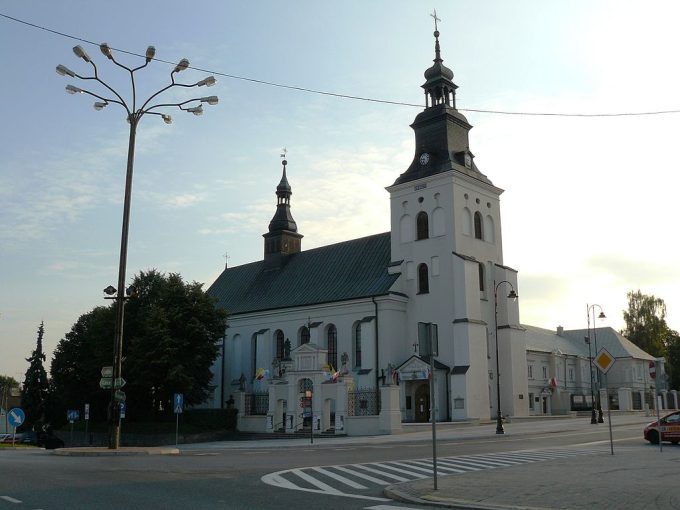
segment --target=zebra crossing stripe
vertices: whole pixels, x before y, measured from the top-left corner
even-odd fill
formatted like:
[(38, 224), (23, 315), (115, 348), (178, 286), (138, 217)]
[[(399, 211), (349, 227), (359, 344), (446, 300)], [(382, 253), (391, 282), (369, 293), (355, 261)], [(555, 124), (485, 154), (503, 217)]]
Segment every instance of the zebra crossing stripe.
[(313, 467), (312, 469), (327, 476), (336, 480), (341, 483), (353, 488), (358, 489), (367, 489), (367, 487), (353, 481), (343, 476), (323, 468), (319, 467)]
[(378, 485), (390, 485), (391, 483), (354, 470), (348, 468), (344, 466), (335, 466), (335, 469), (352, 475), (356, 477)]
[(399, 466), (417, 470), (418, 471), (420, 471), (428, 473), (428, 475), (432, 473), (432, 469), (430, 468), (424, 468), (420, 466), (415, 465), (410, 462), (399, 462), (393, 461), (389, 464), (393, 464)]
[(438, 465), (441, 464), (447, 465), (461, 470), (461, 472), (472, 471), (479, 471), (483, 469), (483, 468), (466, 464), (459, 462), (457, 462), (453, 459), (445, 458), (441, 458), (443, 459), (438, 459)]
[[(439, 461), (442, 459), (438, 459), (437, 466), (438, 471), (445, 472), (461, 473), (465, 471), (455, 468), (444, 465)], [(428, 471), (432, 472), (433, 468), (433, 461), (428, 461), (422, 460), (424, 461), (410, 461), (410, 462), (428, 467)]]
[(383, 476), (383, 477), (388, 478), (400, 482), (404, 482), (410, 479), (393, 474), (382, 471), (377, 470), (362, 464), (358, 464), (352, 467), (359, 468), (366, 471)]
[[(380, 467), (385, 469), (389, 469), (394, 471), (408, 475), (415, 478), (428, 478), (428, 475), (423, 475), (419, 473), (398, 468), (388, 464), (378, 463), (372, 463), (372, 465)], [(408, 480), (403, 480), (406, 481)]]
[(290, 472), (296, 475), (312, 485), (318, 488), (327, 493), (332, 494), (343, 494), (342, 492), (309, 475), (300, 469), (294, 469), (290, 471)]

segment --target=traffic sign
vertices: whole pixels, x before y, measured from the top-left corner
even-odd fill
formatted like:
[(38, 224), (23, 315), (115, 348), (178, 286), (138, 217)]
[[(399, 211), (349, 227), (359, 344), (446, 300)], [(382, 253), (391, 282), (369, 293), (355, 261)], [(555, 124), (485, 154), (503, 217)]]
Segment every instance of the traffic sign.
[(175, 393), (174, 396), (173, 400), (174, 404), (173, 403), (174, 412), (175, 414), (179, 414), (183, 413), (183, 403), (184, 397), (182, 393)]
[(656, 365), (655, 361), (650, 361), (649, 364), (649, 374), (652, 380), (656, 378)]
[(73, 423), (74, 421), (78, 421), (80, 417), (80, 414), (79, 410), (67, 410), (67, 418), (69, 422)]
[(611, 367), (615, 363), (615, 358), (603, 347), (598, 353), (593, 361), (595, 365), (602, 373), (606, 374)]
[(114, 387), (115, 389), (119, 389), (125, 386), (126, 385), (126, 381), (121, 377), (114, 379)]
[(90, 405), (89, 403), (85, 403), (84, 408), (84, 418), (86, 421), (89, 420), (89, 415)]
[(15, 428), (20, 426), (24, 423), (25, 419), (25, 415), (24, 411), (20, 408), (13, 408), (8, 412), (7, 418), (9, 425)]
[(106, 378), (111, 378), (113, 375), (113, 367), (111, 366), (106, 366), (101, 368), (101, 377)]
[(99, 382), (100, 389), (101, 388), (107, 390), (107, 389), (111, 389), (113, 384), (113, 380), (109, 377), (102, 377)]
[(126, 406), (125, 402), (121, 402), (119, 405), (120, 413), (120, 418), (122, 419), (126, 417)]
[(126, 393), (121, 390), (116, 390), (114, 396), (115, 400), (119, 402), (125, 402), (126, 400)]

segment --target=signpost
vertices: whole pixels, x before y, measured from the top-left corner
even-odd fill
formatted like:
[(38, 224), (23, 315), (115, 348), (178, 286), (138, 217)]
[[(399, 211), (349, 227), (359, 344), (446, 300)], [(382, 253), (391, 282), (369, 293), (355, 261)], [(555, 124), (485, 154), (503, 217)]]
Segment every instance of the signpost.
[[(655, 386), (657, 391), (654, 392), (655, 395), (654, 402), (656, 408), (657, 416), (657, 423), (660, 429), (660, 411), (661, 405), (660, 398), (658, 395), (659, 384), (659, 380), (657, 380), (656, 363), (655, 361), (649, 361), (649, 374), (651, 379), (655, 381)], [(660, 452), (662, 452), (662, 446), (661, 433), (659, 430), (659, 442)]]
[(89, 416), (90, 404), (85, 402), (84, 406), (84, 410), (85, 430), (85, 434), (86, 442), (88, 439), (88, 432)]
[(173, 408), (176, 415), (176, 447), (178, 444), (178, 437), (179, 419), (179, 415), (183, 413), (183, 405), (184, 395), (181, 393), (175, 393), (173, 399)]
[(72, 448), (73, 444), (73, 433), (74, 423), (75, 421), (79, 420), (80, 415), (80, 411), (78, 410), (67, 410), (67, 420), (69, 421), (70, 425), (70, 445)]
[(16, 428), (20, 426), (24, 423), (25, 419), (25, 415), (24, 411), (20, 408), (12, 408), (8, 413), (7, 417), (9, 425), (13, 427), (12, 447), (14, 447), (16, 431)]
[[(616, 359), (603, 347), (598, 352), (593, 362), (598, 369), (605, 375), (610, 370)], [(611, 420), (611, 407), (609, 402), (608, 389), (608, 378), (605, 378), (605, 391), (607, 406), (610, 440), (611, 454), (614, 455), (613, 444), (613, 440)]]
[(436, 439), (436, 408), (435, 393), (434, 366), (435, 358), (438, 354), (438, 324), (418, 322), (418, 335), (419, 353), (420, 357), (429, 356), (430, 366), (430, 417), (432, 425), (433, 461), (433, 488), (437, 491), (437, 462)]

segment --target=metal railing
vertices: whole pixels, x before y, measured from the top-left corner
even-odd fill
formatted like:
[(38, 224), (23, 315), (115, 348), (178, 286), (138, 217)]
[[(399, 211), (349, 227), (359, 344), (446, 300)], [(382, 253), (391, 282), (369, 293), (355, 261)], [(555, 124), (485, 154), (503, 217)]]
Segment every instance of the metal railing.
[(378, 389), (368, 388), (360, 388), (349, 392), (348, 391), (347, 396), (348, 416), (371, 416), (378, 415), (381, 409), (380, 392)]
[(262, 392), (258, 393), (245, 393), (245, 404), (244, 415), (248, 416), (265, 415), (267, 414), (269, 405), (269, 396), (268, 392)]

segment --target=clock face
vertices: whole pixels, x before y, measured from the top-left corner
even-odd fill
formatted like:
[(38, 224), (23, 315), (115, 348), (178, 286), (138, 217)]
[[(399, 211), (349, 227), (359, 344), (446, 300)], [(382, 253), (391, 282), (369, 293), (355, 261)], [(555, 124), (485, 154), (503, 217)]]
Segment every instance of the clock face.
[(430, 159), (430, 155), (426, 152), (422, 153), (419, 159), (419, 161), (421, 165), (425, 165), (428, 163)]
[(472, 159), (469, 153), (466, 153), (465, 156), (465, 166), (469, 168), (471, 168), (472, 164)]

